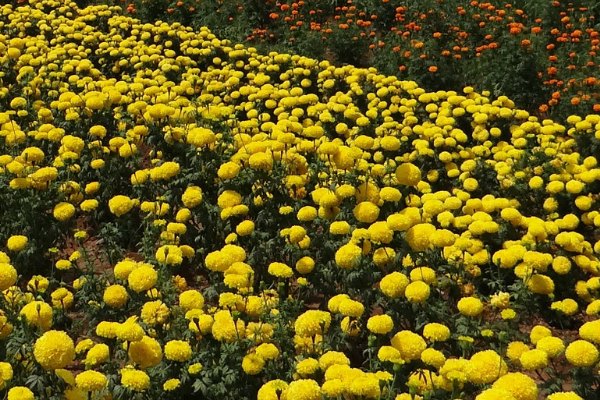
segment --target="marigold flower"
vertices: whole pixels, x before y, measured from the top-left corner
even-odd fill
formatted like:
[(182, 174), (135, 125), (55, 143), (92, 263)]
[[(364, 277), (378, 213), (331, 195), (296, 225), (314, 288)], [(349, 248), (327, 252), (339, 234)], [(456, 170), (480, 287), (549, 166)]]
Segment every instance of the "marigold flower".
[(116, 284), (106, 287), (103, 296), (103, 300), (109, 307), (116, 308), (122, 308), (127, 302), (129, 298), (128, 292), (125, 287), (121, 285)]
[(516, 373), (507, 373), (493, 383), (492, 388), (505, 390), (509, 392), (514, 396), (516, 400), (537, 400), (539, 390), (534, 380), (528, 376), (517, 371)]
[(18, 252), (22, 250), (26, 247), (28, 243), (28, 239), (27, 236), (21, 235), (13, 235), (8, 238), (6, 246), (7, 246), (8, 250), (15, 252)]
[(21, 309), (20, 314), (25, 317), (28, 323), (37, 327), (43, 331), (47, 331), (52, 325), (53, 312), (51, 306), (46, 303), (42, 301), (34, 301), (27, 304)]
[(86, 392), (98, 391), (102, 389), (107, 386), (108, 381), (106, 376), (99, 372), (91, 370), (87, 370), (78, 374), (75, 379), (77, 387), (82, 390)]
[(9, 288), (15, 284), (17, 280), (17, 272), (15, 268), (11, 264), (3, 262), (0, 262), (0, 291), (3, 291)]
[(252, 353), (245, 356), (242, 361), (242, 368), (245, 373), (249, 375), (256, 375), (260, 373), (264, 368), (265, 362), (264, 358), (255, 353)]
[(403, 360), (408, 361), (419, 359), (421, 354), (427, 347), (425, 340), (419, 335), (413, 332), (406, 330), (398, 332), (391, 340), (391, 343), (393, 347), (400, 351)]
[(36, 361), (45, 369), (49, 369), (53, 370), (63, 368), (70, 364), (75, 359), (75, 347), (73, 341), (65, 332), (61, 331), (52, 330), (47, 332), (46, 332), (35, 342), (33, 351)]
[(157, 365), (161, 362), (163, 355), (162, 349), (160, 343), (155, 339), (148, 336), (143, 336), (141, 340), (130, 343), (128, 353), (131, 360), (139, 366), (139, 368), (144, 369), (150, 368)]
[(378, 315), (370, 317), (367, 322), (367, 329), (373, 333), (378, 334), (386, 334), (390, 332), (393, 328), (394, 324), (392, 318), (388, 315), (384, 314), (382, 315)]
[(165, 357), (169, 360), (175, 361), (184, 362), (190, 359), (192, 355), (192, 350), (190, 345), (187, 341), (177, 340), (172, 340), (167, 342), (164, 349), (165, 353)]
[(60, 202), (54, 207), (53, 214), (54, 218), (62, 222), (69, 220), (75, 213), (76, 209), (71, 203), (65, 202)]
[(597, 347), (593, 344), (585, 340), (576, 340), (568, 345), (565, 351), (565, 355), (570, 364), (577, 367), (590, 367), (598, 361), (600, 354)]
[(144, 371), (137, 370), (130, 368), (126, 368), (121, 370), (121, 383), (124, 387), (137, 392), (142, 392), (148, 389), (151, 385), (150, 378)]
[(34, 400), (35, 397), (34, 394), (29, 388), (21, 386), (15, 386), (8, 391), (7, 396), (7, 400)]
[(154, 287), (158, 279), (158, 273), (151, 265), (147, 264), (143, 264), (129, 273), (128, 277), (127, 277), (129, 288), (138, 293), (146, 291)]

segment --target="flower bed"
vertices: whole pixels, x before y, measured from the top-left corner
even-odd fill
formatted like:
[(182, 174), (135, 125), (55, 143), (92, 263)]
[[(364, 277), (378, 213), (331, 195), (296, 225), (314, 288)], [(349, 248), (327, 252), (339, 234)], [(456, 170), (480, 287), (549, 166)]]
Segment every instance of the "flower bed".
[(335, 67), (328, 62), (276, 52), (266, 54), (216, 38), (206, 27), (195, 31), (180, 24), (142, 23), (107, 5), (83, 8), (50, 0), (19, 7), (3, 6), (0, 15), (0, 244), (0, 342), (2, 390), (10, 399), (177, 399), (184, 396), (213, 399), (518, 399), (592, 399), (598, 388), (600, 285), (598, 225), (600, 115), (570, 116), (564, 121), (541, 120), (520, 109), (509, 98), (472, 90), (427, 92), (414, 82), (380, 74), (375, 68)]

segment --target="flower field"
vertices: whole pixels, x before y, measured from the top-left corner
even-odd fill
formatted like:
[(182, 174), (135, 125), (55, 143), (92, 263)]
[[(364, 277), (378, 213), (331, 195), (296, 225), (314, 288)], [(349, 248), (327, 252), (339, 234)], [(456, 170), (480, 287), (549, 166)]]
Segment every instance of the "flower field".
[(264, 49), (272, 49), (361, 66), (374, 66), (384, 73), (415, 81), (428, 90), (434, 90), (472, 86), (478, 91), (489, 90), (494, 96), (507, 95), (520, 107), (545, 118), (566, 118), (569, 114), (600, 113), (598, 51), (600, 43), (598, 24), (600, 20), (600, 3), (593, 1), (542, 0), (538, 1), (509, 0), (505, 1), (407, 0), (267, 0), (263, 1), (181, 0), (174, 1), (154, 0), (112, 0), (126, 8), (126, 12), (147, 20), (162, 18), (211, 28), (216, 35)]
[(96, 5), (85, 8), (57, 0), (42, 0), (0, 7), (0, 395), (9, 400), (107, 399), (412, 400), (595, 400), (600, 389), (600, 165), (600, 114), (549, 120), (517, 107), (513, 100), (467, 86), (459, 91), (427, 91), (413, 81), (363, 68), (277, 52), (264, 53), (217, 37), (207, 28), (192, 29), (180, 23), (141, 22), (120, 6)]

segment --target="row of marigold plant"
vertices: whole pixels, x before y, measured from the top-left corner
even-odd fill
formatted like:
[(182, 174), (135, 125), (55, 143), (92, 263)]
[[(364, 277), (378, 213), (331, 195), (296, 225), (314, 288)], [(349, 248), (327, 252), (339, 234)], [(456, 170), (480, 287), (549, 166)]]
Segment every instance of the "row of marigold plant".
[(597, 77), (597, 54), (600, 41), (596, 27), (600, 7), (592, 2), (570, 1), (525, 2), (519, 1), (491, 2), (481, 1), (459, 2), (451, 0), (403, 1), (376, 0), (316, 1), (293, 0), (228, 2), (216, 0), (180, 0), (169, 2), (161, 0), (135, 0), (130, 3), (116, 0), (114, 4), (126, 6), (127, 12), (148, 21), (163, 19), (191, 24), (196, 27), (208, 26), (219, 36), (258, 47), (264, 51), (273, 49), (318, 58), (326, 57), (338, 64), (345, 63), (363, 66), (374, 66), (384, 73), (415, 81), (428, 90), (455, 89), (470, 85), (479, 90), (490, 90), (494, 96), (507, 95), (521, 107), (542, 117), (565, 118), (569, 115), (600, 112)]

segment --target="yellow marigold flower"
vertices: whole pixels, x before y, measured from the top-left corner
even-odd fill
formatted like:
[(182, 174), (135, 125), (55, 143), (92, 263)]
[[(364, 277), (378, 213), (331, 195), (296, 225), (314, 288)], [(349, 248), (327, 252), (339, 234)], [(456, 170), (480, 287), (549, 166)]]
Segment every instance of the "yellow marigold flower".
[(9, 251), (18, 252), (22, 250), (26, 247), (28, 243), (28, 239), (26, 236), (22, 235), (13, 235), (8, 238), (7, 243), (6, 245)]
[(180, 380), (176, 378), (171, 378), (173, 379), (168, 379), (163, 385), (163, 390), (167, 391), (173, 391), (180, 387), (181, 383), (181, 381)]
[(552, 333), (550, 329), (544, 326), (540, 325), (536, 325), (531, 329), (530, 334), (530, 339), (531, 343), (535, 345), (540, 339), (545, 337), (552, 336)]
[(75, 359), (75, 350), (73, 341), (65, 332), (61, 331), (52, 330), (47, 332), (46, 332), (35, 342), (33, 351), (36, 361), (45, 369), (49, 369), (53, 370), (63, 368), (70, 364)]
[(192, 350), (190, 345), (187, 341), (177, 340), (172, 340), (167, 342), (164, 349), (165, 353), (165, 357), (169, 360), (175, 361), (184, 362), (190, 359), (192, 355)]
[(167, 305), (160, 300), (146, 302), (142, 307), (141, 314), (141, 320), (149, 326), (161, 325), (165, 324), (170, 315), (170, 311)]
[(300, 361), (296, 364), (295, 371), (302, 377), (310, 376), (315, 373), (319, 370), (319, 364), (318, 360), (310, 357)]
[(554, 292), (555, 286), (553, 280), (549, 277), (545, 275), (539, 274), (534, 274), (526, 281), (528, 289), (532, 292), (537, 294), (541, 294), (548, 295)]
[(270, 263), (268, 269), (268, 273), (273, 276), (284, 279), (290, 278), (293, 276), (293, 272), (292, 268), (291, 268), (285, 264), (277, 262), (272, 262), (274, 263)]
[(12, 333), (13, 329), (13, 325), (9, 322), (8, 321), (7, 317), (1, 313), (0, 314), (0, 340), (4, 339), (10, 335)]
[(333, 365), (341, 365), (348, 366), (350, 365), (350, 361), (347, 356), (343, 353), (338, 351), (328, 351), (322, 355), (319, 359), (319, 365), (322, 371), (327, 371), (327, 369)]
[(120, 340), (128, 342), (134, 342), (138, 341), (142, 339), (144, 335), (144, 331), (142, 327), (137, 323), (137, 317), (131, 317), (123, 323), (117, 325), (115, 331), (116, 337)]
[(101, 390), (106, 387), (108, 382), (107, 377), (103, 374), (99, 372), (91, 370), (87, 370), (78, 374), (75, 379), (77, 387), (82, 390), (86, 392), (90, 392), (97, 391)]
[(238, 192), (231, 190), (226, 190), (220, 194), (217, 200), (217, 205), (218, 203), (219, 208), (224, 209), (231, 208), (237, 205), (240, 205), (242, 201), (242, 196)]
[(103, 344), (96, 344), (88, 350), (84, 362), (87, 367), (93, 367), (100, 364), (105, 362), (109, 359), (110, 355), (110, 350), (107, 345), (102, 343)]
[(421, 361), (428, 365), (432, 366), (436, 368), (440, 368), (445, 362), (446, 358), (442, 352), (438, 350), (431, 348), (426, 348), (421, 354)]
[(400, 351), (394, 347), (390, 346), (381, 346), (378, 351), (377, 357), (380, 361), (385, 362), (390, 362), (399, 364), (404, 363)]
[(180, 265), (183, 261), (183, 253), (180, 247), (173, 245), (163, 245), (157, 249), (155, 256), (156, 259), (159, 263), (169, 265)]
[(232, 342), (238, 339), (238, 332), (237, 327), (234, 320), (229, 311), (218, 311), (214, 316), (214, 321), (211, 326), (211, 332), (214, 338), (219, 341), (228, 342)]
[[(294, 208), (290, 206), (280, 206), (278, 212), (281, 215), (287, 215), (291, 214), (294, 210)], [(306, 207), (310, 209), (314, 209), (314, 207), (306, 206)], [(315, 217), (310, 220), (316, 218), (316, 214), (315, 213)]]
[(490, 388), (480, 393), (474, 400), (516, 400), (512, 393), (503, 389)]
[(235, 178), (239, 173), (240, 171), (240, 165), (234, 162), (229, 161), (221, 165), (220, 166), (217, 172), (218, 177), (223, 180), (227, 180)]
[(150, 387), (151, 382), (149, 376), (143, 371), (138, 370), (130, 368), (126, 368), (121, 370), (121, 385), (128, 389), (138, 392), (142, 392), (146, 390)]
[(94, 341), (88, 338), (81, 341), (75, 346), (75, 350), (76, 354), (79, 354), (87, 351), (94, 345)]
[(3, 388), (6, 382), (12, 380), (14, 373), (13, 369), (11, 364), (6, 362), (0, 362), (0, 387)]
[(510, 294), (505, 292), (498, 292), (493, 295), (492, 295), (490, 299), (490, 303), (493, 307), (501, 309), (504, 309), (508, 307), (510, 303)]
[(381, 399), (381, 390), (379, 380), (376, 376), (364, 374), (350, 381), (350, 386), (349, 388), (350, 394), (360, 396), (367, 399)]
[(424, 326), (423, 332), (423, 336), (427, 339), (432, 342), (441, 342), (445, 341), (449, 339), (451, 334), (450, 329), (446, 326), (442, 324), (438, 323), (429, 323)]
[(142, 369), (150, 368), (157, 365), (161, 362), (163, 355), (161, 346), (157, 340), (147, 336), (143, 336), (141, 340), (130, 343), (128, 353), (130, 359)]
[(100, 337), (102, 337), (111, 339), (116, 337), (116, 331), (117, 329), (120, 324), (117, 322), (101, 321), (96, 327), (96, 334)]
[(287, 383), (281, 380), (277, 379), (278, 380), (273, 380), (269, 381), (262, 385), (257, 394), (257, 400), (279, 400), (281, 393), (286, 392), (288, 385)]
[(12, 286), (16, 283), (18, 275), (16, 269), (10, 264), (4, 262), (0, 262), (0, 291), (4, 291)]
[(53, 307), (63, 309), (65, 310), (70, 308), (74, 301), (74, 296), (70, 291), (65, 288), (59, 288), (51, 293), (51, 299)]
[(337, 265), (341, 268), (346, 269), (351, 269), (357, 266), (362, 256), (362, 249), (353, 243), (347, 243), (338, 249), (335, 254), (335, 261)]
[(183, 194), (181, 198), (184, 205), (188, 208), (193, 208), (197, 206), (201, 203), (203, 198), (203, 194), (201, 188), (197, 186), (191, 186), (187, 188)]
[(154, 287), (158, 279), (158, 273), (151, 265), (147, 264), (143, 264), (137, 268), (132, 271), (127, 278), (129, 287), (136, 292), (139, 293), (146, 291)]
[(367, 329), (373, 333), (378, 334), (386, 334), (390, 332), (393, 328), (394, 324), (392, 318), (388, 315), (384, 314), (382, 315), (378, 315), (370, 317), (367, 322)]
[(304, 336), (314, 336), (328, 331), (331, 321), (331, 314), (327, 312), (318, 310), (309, 310), (298, 316), (294, 324), (294, 328), (297, 335)]
[(381, 243), (388, 244), (393, 240), (393, 236), (394, 232), (390, 229), (385, 221), (379, 221), (370, 225), (368, 229), (368, 233), (371, 241)]
[(579, 305), (575, 300), (567, 298), (563, 300), (559, 301), (552, 302), (551, 309), (558, 311), (566, 315), (571, 316), (575, 314), (579, 311)]
[(265, 360), (269, 360), (276, 359), (279, 355), (280, 354), (279, 350), (274, 344), (270, 343), (261, 343), (255, 350), (256, 354), (261, 357)]
[(415, 225), (409, 228), (406, 233), (406, 240), (412, 250), (419, 252), (425, 251), (430, 247), (431, 243), (431, 236), (435, 233), (436, 229), (432, 224), (424, 223)]
[(364, 308), (363, 304), (357, 301), (347, 298), (349, 299), (343, 299), (340, 303), (338, 308), (340, 313), (343, 315), (355, 318), (359, 318), (363, 314)]
[(472, 297), (462, 297), (457, 304), (457, 307), (460, 313), (466, 316), (472, 317), (476, 317), (480, 315), (483, 311), (484, 306), (482, 302), (478, 298)]
[(427, 347), (425, 340), (419, 335), (413, 332), (407, 330), (403, 330), (394, 335), (391, 340), (391, 345), (399, 351), (403, 360), (408, 361), (419, 359), (421, 354)]
[(508, 373), (499, 378), (491, 387), (495, 389), (503, 389), (509, 392), (514, 396), (516, 400), (537, 400), (539, 390), (534, 380), (526, 375), (518, 372), (514, 373)]
[(304, 222), (312, 221), (317, 218), (317, 210), (315, 207), (309, 206), (305, 206), (301, 208), (298, 211), (296, 216), (299, 221)]
[(352, 337), (357, 336), (360, 332), (360, 327), (357, 319), (347, 316), (345, 316), (340, 323), (340, 327), (343, 333)]
[(119, 217), (129, 212), (133, 208), (135, 204), (133, 200), (126, 196), (122, 195), (118, 195), (111, 198), (108, 203), (109, 208), (111, 213)]
[(208, 146), (212, 144), (216, 141), (216, 134), (209, 129), (201, 127), (197, 127), (190, 129), (186, 137), (187, 143), (192, 145), (197, 148), (202, 147)]
[(204, 304), (204, 297), (199, 291), (195, 290), (188, 290), (183, 292), (179, 296), (179, 305), (186, 311), (193, 309), (199, 309), (203, 308)]
[(313, 271), (313, 270), (315, 266), (315, 260), (308, 256), (304, 256), (297, 261), (295, 265), (297, 271), (302, 274), (308, 274)]
[(175, 162), (169, 161), (164, 163), (158, 167), (152, 168), (150, 171), (150, 177), (153, 181), (168, 180), (176, 175), (180, 172), (180, 165)]
[(195, 364), (191, 364), (188, 368), (188, 373), (191, 375), (196, 375), (200, 373), (203, 369), (203, 365), (200, 363), (193, 363)]
[(113, 269), (113, 272), (116, 278), (122, 280), (127, 280), (130, 273), (135, 269), (140, 266), (137, 262), (129, 258), (125, 258), (124, 260), (118, 262)]
[(577, 367), (590, 367), (594, 365), (598, 361), (600, 353), (595, 345), (585, 340), (576, 340), (568, 345), (565, 352), (565, 355), (570, 364)]
[(392, 187), (385, 187), (381, 189), (380, 194), (380, 198), (385, 201), (388, 202), (398, 202), (401, 200), (402, 196), (401, 192), (397, 189)]
[(251, 155), (248, 161), (249, 166), (253, 169), (259, 170), (267, 172), (273, 169), (273, 158), (271, 153), (263, 152), (258, 152)]
[(543, 351), (547, 353), (548, 357), (552, 358), (556, 357), (564, 352), (565, 348), (564, 342), (561, 338), (550, 336), (539, 339), (536, 344), (536, 348)]
[(410, 277), (411, 281), (422, 281), (430, 285), (434, 284), (436, 281), (436, 275), (435, 271), (431, 268), (427, 267), (418, 267), (410, 270)]
[(42, 331), (46, 331), (50, 328), (52, 324), (53, 312), (51, 306), (46, 303), (42, 301), (33, 301), (24, 306), (20, 311), (20, 315), (24, 316), (29, 324), (33, 325), (37, 327)]
[(576, 393), (571, 391), (567, 392), (556, 392), (552, 394), (551, 394), (545, 399), (548, 400), (584, 400), (583, 398)]
[(509, 343), (506, 353), (507, 357), (514, 363), (518, 363), (520, 358), (522, 354), (530, 349), (528, 345), (523, 342), (519, 341), (514, 341)]
[(263, 369), (266, 361), (262, 357), (255, 353), (250, 353), (245, 356), (242, 361), (242, 368), (245, 373), (249, 375), (256, 375), (260, 373)]
[(60, 202), (54, 207), (53, 214), (54, 218), (62, 222), (69, 220), (75, 213), (76, 209), (71, 203), (65, 202)]
[(184, 223), (190, 220), (192, 216), (191, 211), (187, 208), (180, 208), (182, 209), (178, 210), (175, 218), (177, 222), (182, 223)]
[(34, 394), (29, 388), (21, 386), (15, 386), (8, 391), (7, 396), (7, 400), (34, 400), (35, 397)]
[(510, 308), (508, 308), (501, 311), (501, 318), (505, 320), (511, 320), (515, 318), (516, 318), (516, 311)]
[(364, 201), (359, 203), (354, 207), (353, 212), (354, 217), (360, 222), (365, 223), (372, 223), (376, 221), (379, 215), (380, 211), (378, 206), (373, 203), (369, 201)]
[(439, 371), (440, 375), (446, 379), (452, 382), (463, 383), (467, 382), (467, 376), (466, 371), (470, 361), (462, 358), (458, 359), (451, 358), (447, 359)]
[(329, 232), (333, 235), (346, 235), (350, 233), (351, 227), (349, 223), (345, 221), (335, 221), (330, 224)]
[(128, 293), (125, 287), (121, 285), (115, 284), (116, 285), (111, 285), (106, 288), (103, 295), (103, 300), (109, 307), (116, 308), (122, 308), (127, 302), (129, 298)]
[(421, 171), (418, 167), (411, 163), (404, 163), (396, 168), (395, 174), (399, 184), (410, 186), (416, 186), (420, 182), (421, 178)]
[(27, 285), (27, 289), (32, 292), (43, 293), (45, 293), (49, 285), (49, 281), (46, 277), (39, 275), (34, 275), (29, 281)]
[(241, 222), (236, 226), (236, 233), (240, 236), (247, 236), (253, 233), (255, 228), (255, 225), (253, 221), (249, 220), (245, 220)]
[(404, 294), (409, 301), (413, 303), (422, 303), (426, 301), (429, 297), (430, 293), (430, 286), (424, 282), (420, 281), (415, 281), (407, 285)]
[(476, 190), (479, 186), (478, 182), (476, 179), (472, 178), (468, 178), (463, 181), (463, 188), (468, 192), (472, 192)]
[(546, 367), (548, 364), (548, 355), (545, 351), (535, 348), (537, 349), (528, 350), (522, 353), (519, 359), (521, 366), (526, 370), (530, 371)]

